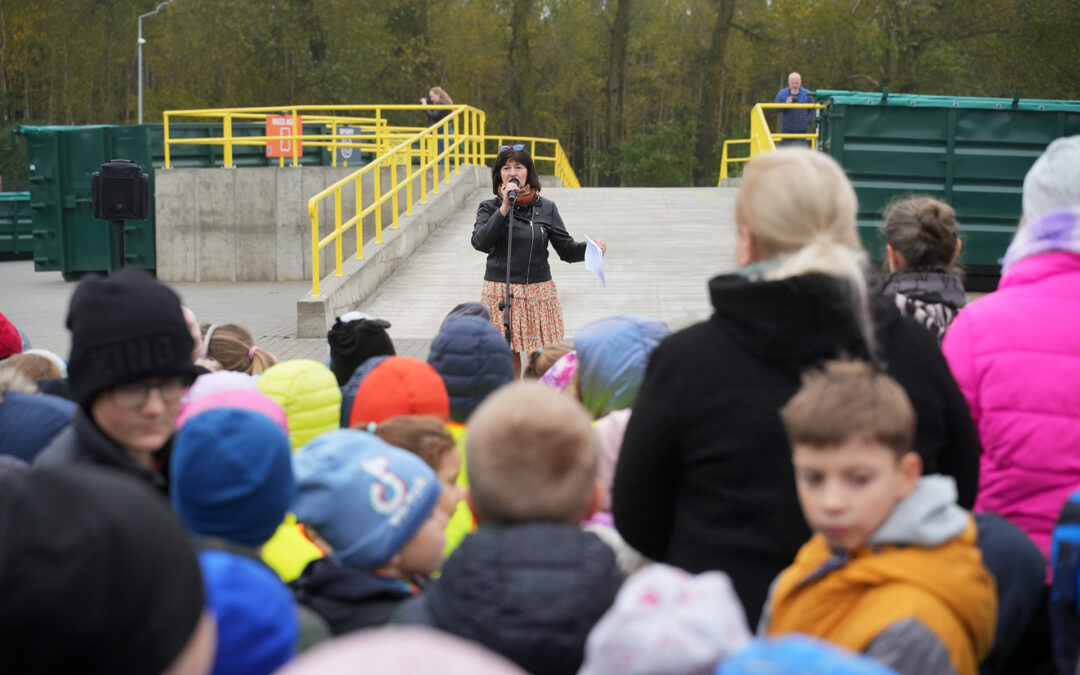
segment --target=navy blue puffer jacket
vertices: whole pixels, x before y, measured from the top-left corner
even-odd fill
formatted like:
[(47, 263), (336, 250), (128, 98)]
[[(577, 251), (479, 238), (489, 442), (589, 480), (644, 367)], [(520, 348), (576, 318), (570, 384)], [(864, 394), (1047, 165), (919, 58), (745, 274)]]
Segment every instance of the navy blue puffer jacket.
[(447, 322), (431, 344), (428, 362), (442, 377), (449, 395), (451, 422), (463, 423), (488, 395), (496, 389), (511, 382), (513, 378), (512, 356), (508, 345), (489, 321), (477, 316), (462, 316)]

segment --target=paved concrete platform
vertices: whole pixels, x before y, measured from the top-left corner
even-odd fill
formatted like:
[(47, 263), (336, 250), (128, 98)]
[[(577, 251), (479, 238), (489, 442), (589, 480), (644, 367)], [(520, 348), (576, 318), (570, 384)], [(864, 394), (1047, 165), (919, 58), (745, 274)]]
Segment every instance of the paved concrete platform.
[[(713, 275), (733, 267), (734, 231), (732, 217), (735, 188), (583, 188), (547, 188), (543, 195), (555, 201), (572, 236), (604, 237), (609, 247), (606, 264), (607, 289), (582, 264), (566, 265), (552, 253), (552, 269), (563, 307), (568, 339), (586, 322), (615, 313), (639, 313), (662, 319), (674, 330), (709, 316), (710, 311), (705, 281)], [(454, 213), (360, 309), (391, 322), (390, 333), (400, 353), (425, 359), (432, 339), (446, 313), (457, 303), (478, 299), (486, 256), (472, 249), (469, 242), (477, 204), (490, 193), (481, 189), (465, 202), (470, 205)], [(260, 345), (283, 360), (294, 358), (326, 358), (325, 340), (296, 338), (296, 301), (311, 289), (308, 282), (258, 282), (254, 283), (178, 283), (172, 285), (202, 321), (239, 323), (251, 329)], [(67, 356), (70, 338), (64, 326), (67, 306), (75, 284), (64, 282), (58, 272), (34, 273), (32, 261), (0, 261), (0, 310), (29, 335), (35, 345)]]
[[(616, 313), (639, 313), (663, 320), (674, 330), (703, 319), (711, 313), (706, 286), (707, 280), (722, 270), (734, 268), (734, 242), (733, 207), (736, 188), (550, 188), (542, 192), (557, 205), (571, 235), (580, 240), (584, 236), (604, 238), (608, 245), (605, 267), (607, 288), (582, 264), (565, 264), (551, 251), (549, 259), (563, 308), (567, 337), (572, 338), (577, 328), (593, 320)], [(491, 193), (480, 188), (468, 202), (475, 205), (460, 212), (430, 236), (426, 243), (359, 309), (392, 322), (392, 336), (433, 336), (446, 313), (459, 302), (478, 300), (487, 257), (470, 246), (476, 206)]]

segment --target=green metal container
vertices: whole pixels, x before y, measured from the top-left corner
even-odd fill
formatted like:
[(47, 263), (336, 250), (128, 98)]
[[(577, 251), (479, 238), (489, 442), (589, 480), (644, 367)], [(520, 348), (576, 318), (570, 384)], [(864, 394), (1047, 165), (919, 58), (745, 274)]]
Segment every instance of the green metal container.
[(7, 258), (22, 258), (31, 257), (33, 248), (32, 219), (30, 192), (0, 192), (0, 257)]
[(1080, 134), (1080, 102), (1040, 100), (929, 96), (817, 90), (818, 101), (827, 105), (819, 119), (820, 149), (838, 160), (853, 183), (859, 200), (858, 226), (863, 243), (873, 258), (882, 259), (885, 245), (880, 229), (882, 212), (891, 199), (915, 192), (941, 198), (955, 208), (964, 242), (961, 262), (968, 271), (968, 290), (987, 290), (993, 288), (1000, 273), (999, 262), (1012, 239), (1021, 215), (1021, 195), (1024, 176), (1049, 143), (1058, 137)]
[[(148, 174), (150, 187), (150, 214), (147, 220), (126, 222), (124, 228), (125, 266), (152, 270), (156, 268), (154, 213), (155, 171), (165, 165), (162, 124), (134, 125), (50, 126), (21, 126), (16, 132), (26, 139), (29, 163), (32, 252), (36, 271), (61, 271), (64, 279), (73, 280), (87, 272), (110, 272), (109, 223), (92, 216), (90, 187), (92, 174), (105, 162), (118, 158), (133, 160)], [(172, 166), (180, 168), (223, 167), (223, 147), (208, 145), (174, 146), (172, 150)], [(276, 165), (279, 160), (266, 158), (262, 144), (255, 146), (234, 146), (234, 164), (239, 167)], [(172, 124), (169, 128), (173, 138), (221, 137), (221, 124)], [(302, 165), (330, 165), (332, 156), (325, 148), (309, 146), (300, 160)], [(264, 134), (265, 126), (261, 124), (233, 124), (235, 136), (258, 136)], [(323, 125), (304, 124), (304, 134), (325, 133)], [(3, 228), (0, 224), (0, 254), (3, 250)]]

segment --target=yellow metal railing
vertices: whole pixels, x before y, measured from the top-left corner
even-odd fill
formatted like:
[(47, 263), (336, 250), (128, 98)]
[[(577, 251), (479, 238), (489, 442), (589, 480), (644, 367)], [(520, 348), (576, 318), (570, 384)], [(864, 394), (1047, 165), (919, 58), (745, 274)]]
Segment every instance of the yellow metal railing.
[[(173, 110), (164, 112), (164, 136), (165, 168), (172, 168), (174, 147), (183, 145), (222, 146), (224, 167), (234, 167), (233, 152), (235, 146), (262, 146), (287, 138), (301, 143), (292, 143), (292, 153), (279, 158), (279, 165), (299, 165), (303, 154), (301, 146), (324, 147), (333, 155), (332, 165), (337, 165), (337, 150), (344, 147), (381, 156), (399, 141), (415, 135), (423, 126), (395, 126), (388, 123), (387, 114), (392, 111), (421, 111), (434, 108), (448, 108), (461, 125), (467, 125), (483, 112), (465, 105), (388, 104), (384, 105), (312, 105), (218, 109)], [(253, 136), (235, 136), (233, 122), (264, 122), (268, 116), (283, 116), (292, 119), (291, 128), (300, 132), (286, 137), (269, 135)], [(196, 138), (179, 138), (175, 136), (175, 123), (180, 120), (205, 120), (221, 123), (221, 135)], [(322, 125), (324, 133), (303, 133), (302, 125)], [(454, 134), (450, 124), (441, 127), (446, 138)], [(338, 133), (344, 124), (354, 127), (348, 134)]]
[[(542, 174), (549, 168), (565, 187), (580, 188), (579, 181), (560, 142), (554, 138), (485, 135), (486, 114), (481, 110), (465, 105), (347, 105), (178, 110), (164, 112), (165, 168), (172, 168), (172, 147), (181, 145), (222, 146), (224, 166), (234, 167), (234, 146), (261, 146), (283, 139), (279, 136), (235, 136), (232, 127), (234, 121), (263, 121), (270, 115), (291, 117), (293, 130), (312, 124), (322, 125), (326, 133), (300, 133), (289, 137), (303, 145), (328, 148), (337, 164), (337, 149), (348, 148), (374, 154), (373, 160), (308, 199), (308, 214), (311, 219), (312, 295), (320, 296), (321, 250), (334, 245), (334, 276), (343, 276), (343, 235), (355, 227), (356, 259), (364, 258), (364, 218), (374, 223), (374, 243), (382, 243), (384, 207), (388, 207), (392, 230), (399, 227), (401, 193), (404, 189), (405, 215), (413, 214), (414, 184), (418, 182), (420, 204), (427, 204), (429, 174), (432, 194), (439, 194), (440, 183), (450, 183), (450, 173), (460, 173), (460, 165), (486, 165), (497, 156), (500, 145), (525, 144)], [(431, 127), (389, 125), (386, 115), (389, 111), (420, 111), (433, 108), (447, 108), (451, 113)], [(183, 118), (221, 121), (221, 136), (194, 138), (175, 138), (172, 126)], [(279, 165), (299, 165), (303, 150), (293, 142), (291, 156), (279, 158)], [(320, 214), (331, 215), (334, 229), (320, 238)], [(346, 124), (358, 128), (342, 135), (340, 127)], [(351, 205), (345, 206), (347, 188), (352, 187)], [(366, 201), (364, 194), (365, 180), (372, 189)]]
[[(725, 139), (722, 150), (719, 178), (721, 182), (729, 176), (729, 164), (747, 162), (760, 153), (776, 150), (776, 141), (786, 139), (805, 139), (810, 141), (811, 148), (816, 149), (818, 133), (791, 134), (787, 133), (773, 133), (770, 129), (765, 112), (766, 109), (808, 108), (812, 109), (823, 108), (823, 104), (805, 103), (760, 103), (755, 105), (750, 114), (750, 139)], [(729, 156), (729, 147), (738, 145), (749, 145), (749, 152), (748, 156), (733, 157)]]
[[(538, 137), (522, 137), (486, 136), (485, 141), (485, 152), (481, 160), (485, 165), (497, 156), (499, 147), (506, 145), (513, 145), (520, 144), (525, 145), (535, 164), (545, 166), (547, 162), (551, 162), (553, 175), (559, 179), (565, 187), (580, 188), (580, 183), (558, 139)], [(538, 144), (545, 145), (550, 144), (552, 148), (551, 154), (538, 154)], [(487, 152), (488, 147), (491, 151)]]
[[(382, 243), (383, 205), (390, 200), (392, 227), (398, 229), (400, 212), (399, 195), (405, 189), (406, 215), (412, 215), (414, 182), (420, 180), (420, 203), (427, 204), (427, 178), (430, 170), (433, 194), (439, 194), (439, 170), (443, 167), (443, 180), (449, 184), (451, 167), (454, 173), (460, 173), (460, 164), (480, 164), (483, 156), (483, 131), (486, 117), (482, 111), (455, 105), (458, 109), (435, 125), (409, 135), (357, 171), (332, 184), (308, 200), (308, 213), (311, 219), (312, 295), (318, 297), (320, 293), (320, 251), (333, 243), (335, 248), (335, 276), (343, 276), (343, 234), (356, 227), (356, 259), (363, 259), (363, 218), (373, 213), (376, 243)], [(320, 203), (332, 198), (334, 229), (324, 237), (319, 237)], [(349, 185), (353, 185), (354, 201), (351, 217), (346, 218), (343, 206), (343, 191)], [(366, 176), (373, 182), (371, 203), (363, 204), (363, 184)], [(389, 169), (391, 186), (385, 190), (382, 184), (383, 168)], [(457, 122), (456, 133), (450, 134), (451, 125)], [(402, 165), (406, 169), (404, 177), (400, 176)]]
[[(452, 137), (446, 135), (444, 126), (449, 124), (454, 114), (435, 126), (410, 136), (361, 169), (329, 186), (308, 201), (308, 211), (311, 221), (312, 263), (312, 296), (319, 297), (321, 288), (320, 251), (333, 243), (335, 252), (334, 276), (343, 276), (343, 235), (355, 227), (356, 259), (364, 258), (364, 218), (373, 214), (376, 243), (382, 243), (383, 218), (382, 205), (390, 201), (392, 229), (399, 228), (400, 205), (397, 197), (404, 187), (406, 191), (406, 215), (412, 215), (413, 184), (418, 177), (420, 181), (420, 203), (427, 203), (427, 172), (432, 171), (432, 193), (439, 194), (439, 166), (443, 167), (443, 182), (449, 182), (448, 159), (453, 161), (453, 172), (458, 173), (460, 163), (484, 165), (496, 156), (500, 145), (526, 144), (536, 163), (551, 162), (554, 173), (566, 187), (581, 187), (559, 141), (551, 138), (484, 136), (486, 116), (481, 112), (474, 120), (466, 117), (466, 121)], [(320, 239), (319, 224), (323, 201), (332, 209), (334, 229)], [(374, 185), (370, 203), (362, 202), (363, 179), (370, 174)], [(348, 210), (343, 209), (343, 191), (348, 185), (353, 185), (354, 205)], [(383, 186), (381, 170), (389, 167), (391, 186)], [(401, 165), (406, 167), (405, 176), (399, 177)], [(552, 145), (550, 154), (542, 147), (546, 144)], [(438, 141), (443, 141), (443, 150), (438, 152)]]

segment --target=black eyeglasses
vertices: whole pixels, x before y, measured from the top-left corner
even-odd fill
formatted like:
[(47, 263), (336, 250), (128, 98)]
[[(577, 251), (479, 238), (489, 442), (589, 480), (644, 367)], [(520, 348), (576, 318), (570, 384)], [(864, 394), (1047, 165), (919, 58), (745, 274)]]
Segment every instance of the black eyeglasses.
[(516, 144), (514, 145), (504, 145), (499, 147), (499, 152), (501, 153), (509, 150), (518, 151), (522, 151), (526, 147), (522, 144)]
[(166, 378), (150, 379), (118, 386), (108, 391), (114, 404), (121, 409), (132, 410), (141, 408), (147, 401), (151, 392), (157, 390), (166, 405), (171, 405), (179, 402), (184, 390), (189, 384), (187, 378), (179, 377), (168, 377)]

